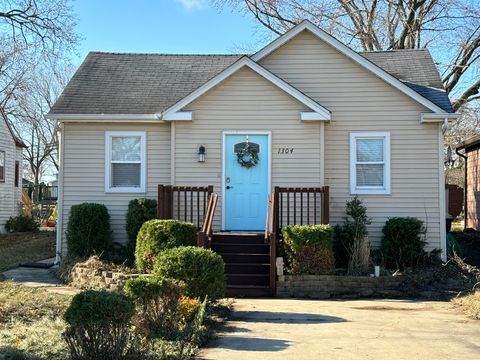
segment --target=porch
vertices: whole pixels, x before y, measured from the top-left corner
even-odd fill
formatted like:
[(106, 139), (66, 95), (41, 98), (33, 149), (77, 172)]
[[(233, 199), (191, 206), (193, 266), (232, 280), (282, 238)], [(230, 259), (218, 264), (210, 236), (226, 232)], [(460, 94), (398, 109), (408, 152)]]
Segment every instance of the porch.
[[(266, 198), (263, 223), (265, 224), (263, 229), (235, 231), (224, 227), (225, 222), (220, 220), (229, 214), (218, 214), (217, 205), (219, 201), (219, 197), (212, 185), (206, 186), (182, 186), (158, 185), (158, 199), (157, 218), (162, 219), (174, 219), (193, 223), (198, 228), (197, 246), (209, 248), (220, 254), (225, 262), (225, 271), (227, 279), (227, 294), (231, 296), (271, 296), (275, 294), (276, 272), (276, 242), (281, 238), (282, 228), (289, 225), (329, 224), (329, 187), (285, 187), (275, 186)], [(220, 211), (226, 211), (224, 206)], [(238, 212), (246, 209), (237, 209)]]

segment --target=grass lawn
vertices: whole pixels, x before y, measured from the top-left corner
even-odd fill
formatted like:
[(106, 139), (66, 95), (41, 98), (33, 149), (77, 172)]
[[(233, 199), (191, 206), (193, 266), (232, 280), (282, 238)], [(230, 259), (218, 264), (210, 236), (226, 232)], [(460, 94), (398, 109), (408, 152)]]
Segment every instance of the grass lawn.
[(44, 232), (32, 233), (22, 233), (0, 234), (0, 253), (2, 254), (0, 257), (0, 272), (16, 267), (21, 263), (41, 260), (53, 257), (55, 256), (55, 232), (43, 231)]
[(50, 293), (43, 289), (26, 287), (9, 281), (0, 282), (0, 359), (45, 359), (58, 360), (68, 358), (67, 348), (61, 336), (66, 326), (61, 317), (71, 301), (71, 296)]

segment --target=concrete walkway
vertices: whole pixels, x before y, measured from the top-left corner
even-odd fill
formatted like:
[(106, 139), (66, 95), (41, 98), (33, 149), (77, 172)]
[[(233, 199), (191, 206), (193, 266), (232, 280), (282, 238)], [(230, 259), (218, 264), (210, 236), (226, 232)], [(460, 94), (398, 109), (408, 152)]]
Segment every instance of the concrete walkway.
[(319, 301), (284, 299), (240, 299), (235, 302), (231, 320), (226, 323), (218, 339), (210, 343), (209, 348), (203, 350), (198, 358), (205, 359), (251, 360), (258, 359), (337, 359), (348, 360), (371, 359), (405, 360), (452, 359), (480, 359), (480, 321), (470, 320), (448, 302), (425, 302), (372, 300), (352, 301)]
[[(52, 274), (52, 268), (42, 268), (18, 267), (13, 269), (6, 271), (1, 274), (5, 280), (12, 280), (23, 285), (30, 287), (35, 287), (44, 288), (48, 291), (57, 293), (68, 294), (74, 294), (80, 291), (79, 290), (62, 284), (60, 280)], [(40, 261), (38, 263), (53, 263), (54, 259), (53, 258)]]

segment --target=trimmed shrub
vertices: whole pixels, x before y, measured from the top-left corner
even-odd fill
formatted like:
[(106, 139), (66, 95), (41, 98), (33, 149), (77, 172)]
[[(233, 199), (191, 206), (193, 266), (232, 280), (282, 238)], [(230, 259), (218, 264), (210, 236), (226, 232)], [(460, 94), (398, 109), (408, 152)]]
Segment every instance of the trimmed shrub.
[(86, 258), (92, 255), (106, 256), (113, 248), (113, 245), (109, 220), (110, 218), (107, 208), (103, 204), (87, 203), (83, 203), (78, 205), (73, 205), (70, 210), (70, 214), (67, 226), (66, 236), (69, 256), (74, 257)]
[(185, 282), (185, 294), (190, 297), (204, 299), (207, 297), (209, 301), (214, 301), (223, 297), (225, 290), (225, 284), (224, 263), (222, 257), (211, 250), (202, 248), (188, 246), (190, 247), (179, 247), (166, 250), (159, 254), (155, 265), (154, 274), (161, 277), (173, 278)]
[(134, 199), (129, 202), (126, 217), (126, 230), (128, 235), (129, 241), (126, 247), (126, 254), (127, 260), (131, 263), (133, 263), (135, 254), (136, 240), (139, 231), (144, 222), (154, 219), (156, 215), (157, 201), (153, 199), (140, 198), (138, 199)]
[(332, 229), (330, 225), (302, 225), (298, 226), (287, 226), (282, 231), (284, 247), (288, 262), (290, 265), (290, 271), (295, 274), (330, 274), (334, 269), (334, 260), (332, 248)]
[(127, 346), (130, 336), (129, 332), (130, 322), (134, 312), (134, 304), (127, 296), (117, 293), (102, 291), (95, 291), (89, 290), (78, 294), (74, 296), (70, 305), (67, 309), (64, 315), (64, 320), (67, 322), (68, 326), (64, 334), (65, 339), (73, 359), (120, 359), (126, 354)]
[(383, 234), (381, 248), (382, 255), (386, 266), (392, 269), (398, 269), (402, 270), (409, 267), (416, 268), (425, 258), (425, 254), (424, 247), (426, 243), (424, 239), (426, 232), (423, 221), (419, 219), (411, 217), (396, 217), (388, 220), (382, 230)]
[(138, 270), (144, 272), (152, 272), (158, 254), (164, 250), (180, 246), (185, 246), (194, 245), (196, 240), (197, 230), (193, 224), (175, 220), (161, 220), (156, 219), (145, 222), (142, 226), (138, 234), (137, 239), (135, 255), (135, 264)]
[(138, 310), (136, 318), (137, 327), (141, 333), (149, 337), (159, 337), (170, 340), (178, 337), (182, 326), (182, 315), (179, 309), (179, 304), (184, 292), (184, 284), (178, 281), (171, 279), (152, 277), (140, 277), (142, 278), (131, 279), (126, 282), (124, 290), (126, 294), (134, 300)]
[(15, 217), (10, 217), (7, 221), (5, 225), (5, 229), (9, 232), (37, 232), (39, 229), (39, 223), (34, 220), (31, 216), (20, 215)]

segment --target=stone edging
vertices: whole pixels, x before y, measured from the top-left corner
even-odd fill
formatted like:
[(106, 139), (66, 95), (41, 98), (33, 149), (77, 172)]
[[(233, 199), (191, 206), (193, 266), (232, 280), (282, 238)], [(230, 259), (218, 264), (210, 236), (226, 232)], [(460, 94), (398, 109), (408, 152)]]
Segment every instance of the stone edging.
[(82, 289), (101, 290), (122, 291), (127, 280), (140, 277), (141, 276), (150, 276), (147, 274), (127, 274), (120, 272), (91, 268), (82, 264), (76, 264), (73, 268), (70, 275), (70, 285)]
[(356, 276), (315, 275), (286, 275), (281, 277), (277, 284), (277, 297), (297, 297), (320, 298), (328, 298), (336, 296), (343, 296), (366, 297), (377, 295), (380, 296), (395, 296), (402, 292), (398, 289), (406, 278), (402, 275), (398, 276), (384, 276), (378, 277)]

